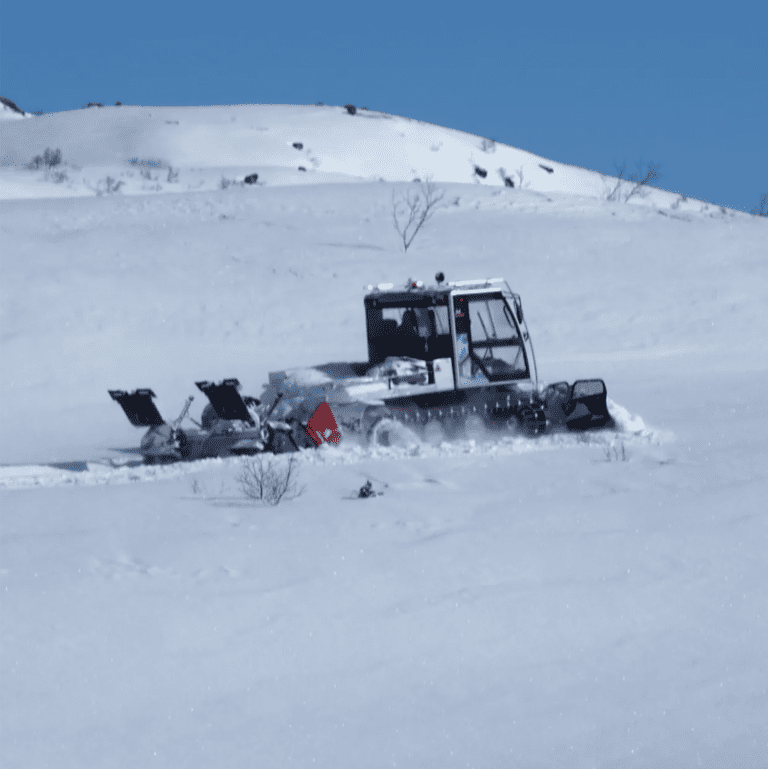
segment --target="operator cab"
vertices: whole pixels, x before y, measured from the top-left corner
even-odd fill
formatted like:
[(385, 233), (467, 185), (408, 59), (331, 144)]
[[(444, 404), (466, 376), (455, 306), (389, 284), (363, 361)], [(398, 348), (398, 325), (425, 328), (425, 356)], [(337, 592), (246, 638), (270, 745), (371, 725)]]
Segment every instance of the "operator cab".
[(408, 282), (403, 289), (394, 289), (391, 284), (369, 287), (370, 293), (365, 298), (367, 334), (370, 366), (378, 365), (390, 357), (407, 357), (429, 362), (448, 359), (455, 378), (455, 386), (461, 388), (530, 378), (527, 330), (521, 330), (523, 320), (519, 297), (510, 290), (506, 282), (496, 279), (441, 284), (444, 277), (438, 272), (436, 286), (426, 287), (420, 282)]

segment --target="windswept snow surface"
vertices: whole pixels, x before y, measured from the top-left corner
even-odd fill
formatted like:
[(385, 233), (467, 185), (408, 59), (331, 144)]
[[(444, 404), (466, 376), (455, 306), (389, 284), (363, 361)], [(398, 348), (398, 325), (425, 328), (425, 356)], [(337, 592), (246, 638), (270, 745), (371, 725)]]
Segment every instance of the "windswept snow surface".
[[(423, 149), (428, 125), (377, 114), (350, 116), (338, 108), (93, 109), (2, 124), (0, 283), (0, 690), (2, 767), (515, 767), (763, 767), (768, 765), (768, 620), (766, 616), (768, 460), (768, 222), (739, 213), (649, 196), (637, 205), (604, 201), (594, 190), (493, 187), (410, 161), (416, 175), (429, 169), (441, 182), (445, 203), (404, 256), (391, 222), (392, 198), (414, 188), (401, 158), (435, 157), (472, 137), (442, 129), (440, 150)], [(300, 496), (275, 508), (248, 503), (239, 487), (240, 458), (144, 468), (113, 448), (138, 446), (139, 437), (106, 390), (152, 387), (162, 414), (173, 419), (197, 380), (237, 376), (254, 395), (273, 369), (366, 357), (362, 285), (430, 278), (439, 269), (451, 280), (501, 275), (522, 295), (543, 380), (604, 377), (618, 429), (586, 435), (555, 435), (536, 441), (482, 434), (446, 443), (439, 434), (378, 449), (347, 444), (299, 455)], [(83, 171), (58, 184), (21, 166), (50, 146)], [(341, 119), (372, 133), (354, 151), (338, 137)], [(254, 170), (265, 184), (214, 189), (223, 175), (235, 178)], [(249, 148), (259, 147), (249, 121), (273, 138), (262, 168)], [(310, 150), (324, 163), (303, 173), (289, 168), (289, 158)], [(115, 195), (96, 195), (92, 188), (108, 174), (127, 183)], [(356, 498), (368, 478), (380, 496)], [(133, 156), (165, 163), (126, 165)]]

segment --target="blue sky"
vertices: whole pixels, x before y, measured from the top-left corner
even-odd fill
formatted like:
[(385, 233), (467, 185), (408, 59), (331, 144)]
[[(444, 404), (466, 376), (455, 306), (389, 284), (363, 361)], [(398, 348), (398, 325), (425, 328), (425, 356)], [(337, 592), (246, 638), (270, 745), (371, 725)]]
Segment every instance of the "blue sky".
[(725, 4), (682, 2), (517, 3), (446, 3), (393, 0), (383, 4), (354, 2), (212, 3), (167, 3), (139, 0), (129, 3), (6, 1), (0, 7), (0, 92), (28, 111), (72, 110), (92, 102), (152, 105), (190, 105), (238, 103), (350, 103), (467, 131), (519, 147), (552, 159), (608, 173), (625, 163), (629, 172), (651, 160), (661, 165), (660, 187), (727, 206), (750, 210), (768, 189), (768, 2), (753, 0)]

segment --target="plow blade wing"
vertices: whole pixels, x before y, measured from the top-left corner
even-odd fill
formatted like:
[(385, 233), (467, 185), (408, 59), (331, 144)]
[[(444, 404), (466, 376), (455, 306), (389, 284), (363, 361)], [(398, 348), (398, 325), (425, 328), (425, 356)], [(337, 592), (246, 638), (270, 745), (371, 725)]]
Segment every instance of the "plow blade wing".
[(253, 424), (253, 420), (243, 400), (238, 391), (239, 383), (238, 379), (226, 379), (218, 385), (208, 381), (196, 382), (196, 386), (205, 394), (219, 418), (225, 420), (238, 420)]
[(151, 389), (138, 389), (131, 393), (120, 390), (110, 390), (109, 393), (113, 400), (119, 403), (132, 425), (139, 427), (152, 427), (162, 425), (164, 421), (152, 400), (156, 396)]

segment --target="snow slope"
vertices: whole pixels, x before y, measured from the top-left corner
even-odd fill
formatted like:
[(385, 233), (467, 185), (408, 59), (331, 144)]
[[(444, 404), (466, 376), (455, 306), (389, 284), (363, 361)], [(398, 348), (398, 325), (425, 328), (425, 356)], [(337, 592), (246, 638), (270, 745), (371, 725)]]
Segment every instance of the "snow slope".
[[(382, 180), (391, 182), (430, 177), (437, 181), (504, 187), (506, 178), (519, 189), (603, 197), (615, 188), (617, 180), (538, 156), (482, 137), (402, 117), (360, 109), (352, 116), (341, 106), (234, 105), (225, 107), (105, 107), (46, 114), (24, 124), (2, 123), (2, 166), (0, 170), (0, 198), (47, 197), (106, 194), (106, 176), (121, 184), (120, 194), (153, 194), (170, 191), (218, 189), (223, 179), (242, 181), (246, 175), (258, 173), (259, 182), (268, 186)], [(56, 182), (48, 175), (27, 171), (28, 163), (47, 147), (62, 149), (67, 179)], [(651, 188), (645, 202), (698, 211), (703, 203)], [(628, 183), (621, 188), (626, 195), (632, 187)]]
[[(764, 767), (768, 761), (768, 621), (766, 617), (768, 460), (767, 221), (739, 213), (646, 198), (637, 205), (606, 201), (593, 191), (506, 188), (471, 179), (440, 177), (446, 204), (403, 255), (391, 222), (392, 198), (413, 188), (403, 157), (440, 158), (450, 133), (439, 151), (423, 150), (422, 124), (397, 118), (349, 116), (338, 108), (205, 108), (103, 108), (2, 124), (2, 155), (19, 164), (50, 146), (95, 175), (134, 172), (117, 194), (97, 196), (78, 181), (56, 183), (12, 164), (0, 170), (4, 186), (26, 178), (0, 205), (0, 589), (0, 736), (4, 767), (260, 766), (265, 767)], [(363, 284), (431, 277), (438, 269), (453, 279), (501, 274), (522, 294), (543, 380), (603, 376), (623, 431), (537, 441), (471, 439), (368, 450), (349, 445), (300, 456), (301, 497), (272, 509), (247, 503), (238, 486), (239, 459), (152, 468), (100, 464), (141, 437), (107, 395), (108, 388), (153, 387), (161, 413), (173, 417), (198, 380), (237, 377), (256, 394), (271, 369), (365, 356)], [(249, 115), (275, 139), (262, 167), (233, 127)], [(380, 142), (394, 172), (338, 137), (342, 120)], [(205, 141), (159, 143), (176, 126), (154, 119), (157, 113), (197, 126)], [(314, 175), (289, 168), (295, 140), (323, 159)], [(222, 174), (232, 178), (254, 170), (265, 184), (216, 189)], [(141, 180), (141, 170), (167, 175), (169, 165), (179, 169), (179, 182)], [(40, 465), (70, 460), (91, 462), (83, 473)], [(369, 477), (382, 496), (360, 501), (354, 494)], [(132, 155), (162, 159), (166, 166), (124, 165)], [(205, 181), (198, 192), (186, 188), (186, 172)], [(407, 140), (391, 127), (413, 126)]]

